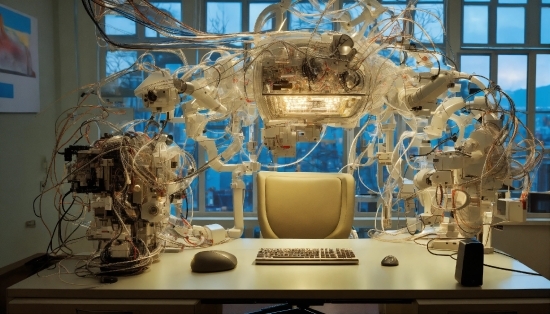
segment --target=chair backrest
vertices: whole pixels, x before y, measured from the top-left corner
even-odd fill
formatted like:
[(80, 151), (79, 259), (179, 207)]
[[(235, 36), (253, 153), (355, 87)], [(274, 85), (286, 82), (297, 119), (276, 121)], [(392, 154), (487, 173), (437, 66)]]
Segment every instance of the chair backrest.
[(266, 238), (298, 238), (302, 239), (343, 238), (348, 238), (350, 234), (354, 217), (355, 197), (355, 181), (352, 175), (340, 173), (283, 172), (259, 172), (257, 176), (258, 198), (258, 218), (262, 236)]

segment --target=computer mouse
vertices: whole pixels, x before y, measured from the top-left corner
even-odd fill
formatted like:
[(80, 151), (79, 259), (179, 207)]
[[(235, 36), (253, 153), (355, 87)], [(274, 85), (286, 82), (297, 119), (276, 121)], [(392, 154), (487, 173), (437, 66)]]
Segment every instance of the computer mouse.
[(389, 256), (384, 257), (382, 261), (381, 260), (381, 265), (384, 266), (398, 266), (399, 264), (399, 263), (396, 257), (392, 255), (387, 255)]
[(232, 254), (224, 251), (218, 250), (211, 250), (207, 251), (203, 251), (196, 253), (192, 260), (190, 265), (193, 272), (205, 273), (208, 272), (217, 272), (230, 270), (235, 268), (237, 264), (237, 258)]

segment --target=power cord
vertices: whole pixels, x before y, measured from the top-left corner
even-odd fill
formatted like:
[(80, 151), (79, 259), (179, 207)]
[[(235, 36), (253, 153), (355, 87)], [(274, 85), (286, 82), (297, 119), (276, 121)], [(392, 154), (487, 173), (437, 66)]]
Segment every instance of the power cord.
[[(487, 264), (483, 263), (484, 266), (496, 269), (514, 272), (531, 275), (537, 276), (541, 276), (543, 275), (537, 273), (518, 270), (502, 267)], [(441, 254), (435, 253), (430, 250), (429, 245), (433, 240), (438, 239), (445, 239), (443, 238), (431, 238), (426, 244), (426, 248), (429, 253), (433, 255), (440, 256), (448, 256), (452, 258), (454, 260), (458, 260), (454, 256), (458, 254), (459, 253), (445, 254)], [(496, 251), (495, 252), (514, 259), (513, 257), (505, 253), (504, 253)], [(450, 239), (458, 239), (456, 238), (447, 238)]]

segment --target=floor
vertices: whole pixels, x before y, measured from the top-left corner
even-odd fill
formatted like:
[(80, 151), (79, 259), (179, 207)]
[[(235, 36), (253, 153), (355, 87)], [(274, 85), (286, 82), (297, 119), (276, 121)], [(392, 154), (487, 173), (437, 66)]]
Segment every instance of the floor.
[[(311, 308), (324, 313), (329, 314), (379, 314), (378, 304), (328, 304), (328, 303), (322, 306), (312, 306)], [(272, 306), (269, 304), (223, 304), (223, 314), (242, 314), (261, 309), (265, 307)]]

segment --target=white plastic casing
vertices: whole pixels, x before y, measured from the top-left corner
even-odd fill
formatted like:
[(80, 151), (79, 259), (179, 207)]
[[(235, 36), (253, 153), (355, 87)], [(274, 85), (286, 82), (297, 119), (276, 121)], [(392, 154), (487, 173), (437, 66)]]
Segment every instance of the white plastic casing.
[(208, 240), (212, 240), (212, 245), (218, 244), (224, 240), (225, 240), (226, 236), (226, 231), (221, 225), (217, 224), (209, 224), (211, 225), (206, 225), (204, 226), (205, 236)]
[(527, 210), (523, 208), (522, 202), (518, 199), (510, 198), (506, 198), (504, 199), (498, 199), (497, 204), (497, 209), (495, 215), (496, 216), (504, 220), (518, 222), (526, 222), (526, 214)]

